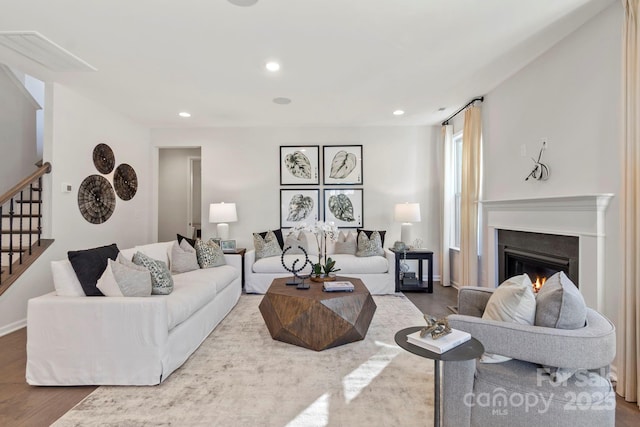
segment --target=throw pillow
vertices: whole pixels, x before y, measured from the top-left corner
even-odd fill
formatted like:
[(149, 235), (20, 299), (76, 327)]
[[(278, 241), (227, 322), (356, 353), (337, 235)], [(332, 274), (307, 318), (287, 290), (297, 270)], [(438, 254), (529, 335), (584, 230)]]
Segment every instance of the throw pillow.
[(275, 230), (271, 230), (259, 233), (258, 234), (264, 239), (266, 239), (266, 237), (269, 232), (273, 233), (276, 238), (277, 241), (280, 248), (283, 249), (284, 247), (284, 238), (283, 233), (281, 229), (277, 229)]
[[(359, 237), (360, 232), (364, 232), (367, 236), (367, 237), (371, 238), (371, 236), (374, 231), (375, 230), (370, 230), (358, 229), (357, 232)], [(384, 230), (378, 230), (377, 232), (380, 234), (382, 246), (384, 247), (384, 243), (386, 231)]]
[(220, 246), (211, 239), (205, 242), (200, 239), (197, 239), (195, 248), (198, 262), (200, 268), (210, 268), (225, 265), (226, 261), (225, 260), (224, 254)]
[(104, 296), (97, 287), (97, 282), (106, 268), (108, 259), (116, 260), (119, 251), (115, 243), (110, 245), (85, 250), (73, 251), (68, 251), (68, 258), (71, 264), (86, 296)]
[(133, 258), (133, 262), (138, 265), (140, 265), (148, 269), (151, 274), (152, 290), (152, 294), (157, 295), (169, 295), (173, 290), (173, 279), (165, 262), (153, 259), (137, 251)]
[(381, 234), (377, 231), (373, 231), (368, 237), (364, 231), (360, 231), (358, 235), (357, 245), (356, 256), (360, 257), (379, 256), (384, 256), (384, 250), (382, 244)]
[(346, 234), (340, 232), (337, 240), (334, 245), (334, 254), (346, 254), (355, 255), (357, 251), (357, 243), (356, 238), (354, 234), (350, 232)]
[(256, 260), (269, 257), (276, 256), (280, 256), (282, 253), (282, 249), (278, 242), (276, 235), (273, 231), (268, 231), (264, 237), (258, 233), (253, 233), (254, 244), (256, 256), (255, 255)]
[(144, 267), (138, 266), (119, 255), (117, 261), (108, 260), (108, 265), (103, 274), (97, 283), (97, 286), (105, 296), (120, 297), (139, 297), (150, 296), (152, 292), (151, 276), (149, 271)]
[(585, 325), (586, 319), (586, 305), (583, 296), (573, 282), (568, 278), (564, 272), (559, 272), (550, 277), (544, 284), (536, 296), (536, 304), (535, 325), (546, 327), (564, 329), (576, 329), (581, 328)]
[(65, 296), (78, 297), (85, 296), (82, 286), (69, 260), (62, 260), (60, 261), (51, 261), (51, 268), (55, 291), (58, 296)]
[(287, 252), (287, 254), (303, 254), (303, 251), (298, 247), (302, 247), (307, 253), (309, 253), (307, 240), (304, 232), (294, 233), (296, 232), (292, 232), (288, 234), (284, 242), (283, 250), (290, 246), (290, 248)]
[[(535, 317), (536, 303), (532, 288), (532, 284), (527, 274), (511, 277), (498, 286), (489, 299), (485, 308), (482, 319), (486, 319), (507, 322), (522, 324), (533, 325)], [(479, 359), (483, 363), (497, 363), (512, 359), (509, 357), (490, 353), (486, 353)]]
[(200, 267), (198, 262), (196, 249), (189, 244), (185, 238), (179, 244), (178, 241), (174, 241), (171, 252), (171, 273), (182, 273), (199, 269)]
[(188, 238), (179, 234), (177, 234), (177, 239), (178, 243), (180, 243), (184, 240), (185, 241), (193, 248), (195, 248), (195, 244), (196, 240)]

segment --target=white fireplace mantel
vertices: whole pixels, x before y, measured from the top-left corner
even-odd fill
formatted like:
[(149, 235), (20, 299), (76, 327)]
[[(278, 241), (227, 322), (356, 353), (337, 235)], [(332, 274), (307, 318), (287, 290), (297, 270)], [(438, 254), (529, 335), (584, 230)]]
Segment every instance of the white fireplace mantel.
[(487, 267), (489, 286), (498, 286), (497, 245), (497, 229), (532, 232), (579, 237), (579, 288), (585, 299), (587, 305), (599, 311), (603, 309), (605, 278), (605, 213), (613, 194), (601, 194), (504, 200), (485, 200), (480, 202), (482, 207), (487, 229)]

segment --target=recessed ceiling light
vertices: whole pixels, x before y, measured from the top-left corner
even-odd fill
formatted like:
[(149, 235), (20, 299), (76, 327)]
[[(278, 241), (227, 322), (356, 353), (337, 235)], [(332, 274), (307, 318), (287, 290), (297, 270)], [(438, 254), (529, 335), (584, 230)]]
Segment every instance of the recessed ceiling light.
[(252, 6), (256, 4), (258, 0), (228, 0), (230, 3), (237, 6), (246, 7)]
[(404, 115), (406, 113), (402, 110), (395, 110), (394, 112), (393, 110), (393, 115), (398, 116)]
[(265, 66), (268, 71), (274, 72), (278, 71), (280, 69), (280, 65), (278, 62), (272, 61), (268, 61)]
[(191, 117), (191, 114), (187, 112), (181, 112), (178, 114), (180, 117), (187, 118)]
[(284, 97), (277, 97), (273, 99), (273, 101), (274, 103), (282, 105), (290, 104), (292, 102), (291, 99)]

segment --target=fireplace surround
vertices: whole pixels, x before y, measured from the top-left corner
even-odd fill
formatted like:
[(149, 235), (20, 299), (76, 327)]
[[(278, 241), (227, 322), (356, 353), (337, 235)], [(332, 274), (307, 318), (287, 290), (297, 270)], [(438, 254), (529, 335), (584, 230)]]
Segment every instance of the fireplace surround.
[(498, 230), (510, 230), (564, 236), (575, 236), (578, 240), (578, 286), (588, 306), (598, 311), (602, 311), (604, 306), (605, 268), (605, 213), (613, 194), (596, 194), (592, 195), (564, 196), (503, 200), (485, 200), (481, 202), (486, 226), (486, 244), (485, 248), (486, 286), (496, 287), (500, 282), (498, 263)]

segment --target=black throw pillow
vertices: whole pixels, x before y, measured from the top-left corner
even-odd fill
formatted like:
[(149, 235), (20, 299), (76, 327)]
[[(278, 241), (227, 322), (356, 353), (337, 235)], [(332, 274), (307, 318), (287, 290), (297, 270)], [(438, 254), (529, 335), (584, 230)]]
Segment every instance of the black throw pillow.
[(371, 238), (371, 233), (372, 235), (373, 231), (378, 231), (379, 235), (380, 234), (382, 245), (384, 248), (384, 243), (386, 231), (382, 230), (370, 230), (358, 229), (358, 235), (361, 231), (364, 232), (369, 239)]
[(84, 291), (87, 296), (104, 296), (102, 292), (97, 288), (97, 281), (104, 272), (108, 264), (108, 259), (116, 260), (119, 252), (116, 243), (109, 245), (85, 250), (73, 251), (68, 251), (68, 258)]
[[(284, 241), (283, 234), (281, 229), (277, 229), (275, 230), (271, 230), (275, 235), (279, 245), (282, 250), (284, 247)], [(264, 239), (269, 231), (265, 231), (265, 232), (256, 233), (258, 234)]]
[(196, 240), (177, 234), (178, 245), (179, 244), (180, 244), (182, 240), (186, 240), (194, 249), (195, 247)]

